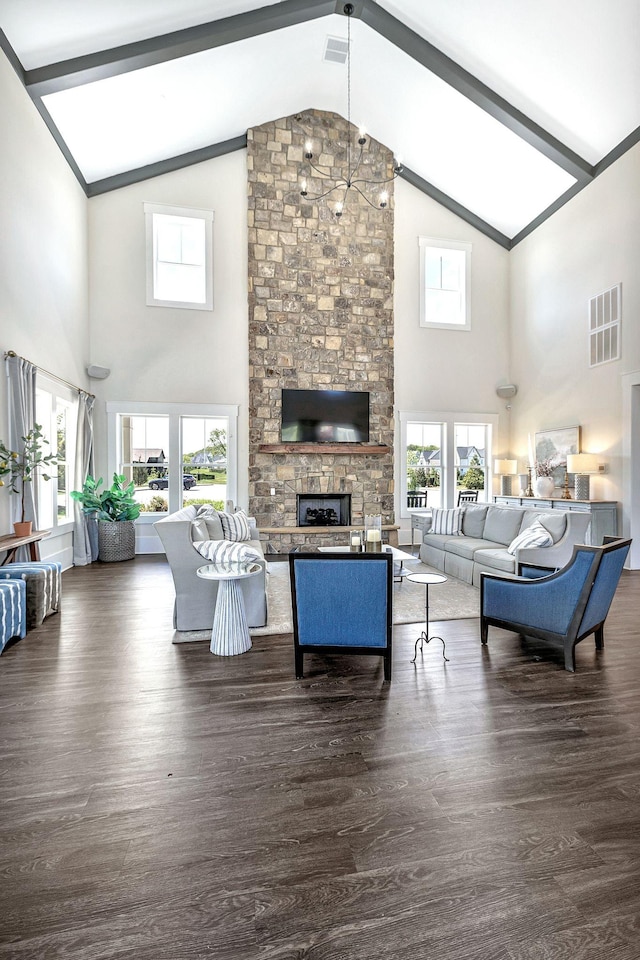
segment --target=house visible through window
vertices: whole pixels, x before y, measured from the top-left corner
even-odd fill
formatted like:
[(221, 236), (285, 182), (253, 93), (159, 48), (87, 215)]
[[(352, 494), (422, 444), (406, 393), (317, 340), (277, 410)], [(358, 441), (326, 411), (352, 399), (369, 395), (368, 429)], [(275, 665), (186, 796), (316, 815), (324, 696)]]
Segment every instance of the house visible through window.
[(213, 309), (212, 278), (212, 234), (213, 212), (145, 203), (147, 278), (147, 305), (209, 310)]
[(155, 521), (158, 513), (172, 512), (186, 505), (212, 504), (222, 510), (228, 498), (235, 501), (237, 494), (237, 407), (233, 405), (165, 404), (152, 402), (108, 403), (107, 407), (109, 427), (109, 450), (110, 474), (116, 472), (133, 481), (135, 488), (134, 496), (142, 509), (138, 526)]
[(490, 479), (489, 468), (493, 431), (497, 425), (497, 417), (491, 414), (458, 416), (454, 414), (409, 412), (399, 414), (401, 443), (406, 467), (400, 478), (400, 517), (407, 517), (416, 509), (456, 506), (461, 490), (478, 491), (478, 501), (490, 501)]
[(451, 329), (470, 330), (470, 274), (471, 244), (459, 242), (419, 237), (420, 255), (420, 325), (424, 327), (437, 327)]

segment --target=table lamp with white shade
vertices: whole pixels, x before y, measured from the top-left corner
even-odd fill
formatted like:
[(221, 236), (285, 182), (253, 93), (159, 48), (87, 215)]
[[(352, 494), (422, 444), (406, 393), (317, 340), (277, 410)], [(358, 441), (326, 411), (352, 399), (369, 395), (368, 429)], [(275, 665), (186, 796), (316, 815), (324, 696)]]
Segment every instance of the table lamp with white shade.
[(597, 455), (587, 453), (567, 454), (567, 473), (575, 475), (575, 500), (590, 500), (590, 476), (599, 472)]
[(494, 459), (494, 473), (501, 477), (501, 496), (510, 496), (512, 493), (512, 477), (517, 475), (517, 461), (510, 459)]

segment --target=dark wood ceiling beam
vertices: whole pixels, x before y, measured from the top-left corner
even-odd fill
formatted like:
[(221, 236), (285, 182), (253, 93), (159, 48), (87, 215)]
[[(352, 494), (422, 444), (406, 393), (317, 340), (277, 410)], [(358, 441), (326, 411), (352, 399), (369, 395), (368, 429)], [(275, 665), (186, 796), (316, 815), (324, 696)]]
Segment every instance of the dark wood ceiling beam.
[(130, 170), (88, 184), (87, 191), (88, 197), (93, 197), (165, 174), (246, 148), (247, 144), (247, 138), (246, 134), (232, 139), (214, 144)]
[(24, 72), (24, 83), (32, 97), (39, 97), (190, 55), (320, 18), (337, 12), (344, 5), (334, 0), (285, 0), (272, 5), (192, 27), (70, 59)]
[(509, 250), (511, 242), (508, 237), (486, 221), (478, 216), (410, 169), (404, 166), (399, 176), (447, 209), (495, 242)]
[(362, 0), (361, 20), (431, 72), (460, 93), (583, 184), (593, 179), (593, 168), (588, 162), (517, 109), (441, 51), (371, 0)]

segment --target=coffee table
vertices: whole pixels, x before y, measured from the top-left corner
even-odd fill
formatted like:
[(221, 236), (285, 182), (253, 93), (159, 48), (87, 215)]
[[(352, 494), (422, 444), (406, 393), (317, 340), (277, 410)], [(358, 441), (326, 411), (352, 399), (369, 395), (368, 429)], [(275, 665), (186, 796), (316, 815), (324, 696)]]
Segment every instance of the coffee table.
[[(403, 565), (407, 562), (419, 562), (420, 558), (390, 545), (383, 544), (381, 552), (391, 553), (394, 560), (394, 582), (400, 582), (411, 572)], [(321, 546), (317, 548), (319, 552), (324, 552), (347, 553), (351, 552), (350, 546)]]
[(259, 574), (261, 565), (252, 561), (247, 563), (212, 563), (198, 568), (196, 572), (200, 578), (218, 581), (218, 591), (214, 613), (210, 648), (211, 653), (221, 656), (231, 656), (245, 653), (252, 647), (246, 616), (243, 597), (239, 581), (244, 578)]
[(410, 581), (425, 585), (425, 628), (417, 639), (415, 644), (414, 657), (411, 662), (415, 664), (417, 659), (418, 642), (422, 653), (424, 643), (428, 644), (432, 640), (440, 640), (443, 645), (443, 657), (446, 662), (450, 662), (446, 655), (446, 648), (444, 638), (437, 636), (429, 637), (429, 586), (446, 582), (448, 578), (442, 574), (422, 573), (409, 573), (407, 577)]

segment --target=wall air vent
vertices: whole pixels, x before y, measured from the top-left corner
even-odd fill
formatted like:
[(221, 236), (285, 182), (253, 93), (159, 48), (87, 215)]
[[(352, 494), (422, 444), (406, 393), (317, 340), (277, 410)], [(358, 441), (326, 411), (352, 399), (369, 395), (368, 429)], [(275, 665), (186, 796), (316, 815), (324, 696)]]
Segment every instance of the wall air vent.
[(588, 307), (589, 327), (589, 366), (594, 366), (621, 358), (621, 347), (620, 326), (622, 313), (621, 304), (621, 284), (617, 284), (609, 289), (590, 299)]
[(330, 62), (342, 64), (346, 63), (348, 50), (348, 43), (346, 39), (329, 36), (327, 36), (323, 58), (324, 62)]

